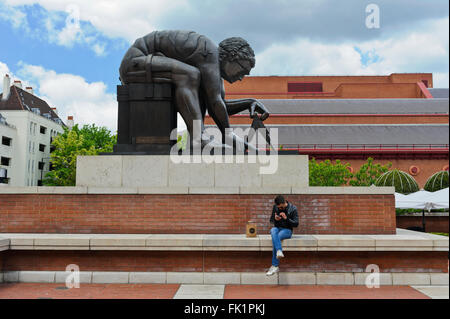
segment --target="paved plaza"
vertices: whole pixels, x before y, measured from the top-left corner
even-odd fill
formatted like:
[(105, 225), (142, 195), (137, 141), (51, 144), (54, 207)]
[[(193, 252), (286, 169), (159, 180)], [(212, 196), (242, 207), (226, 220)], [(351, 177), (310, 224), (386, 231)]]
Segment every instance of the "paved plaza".
[(377, 288), (367, 288), (363, 286), (332, 286), (296, 285), (292, 286), (278, 285), (203, 285), (171, 284), (81, 284), (80, 288), (67, 289), (63, 284), (21, 283), (6, 283), (0, 285), (0, 299), (449, 299), (449, 286), (381, 286)]

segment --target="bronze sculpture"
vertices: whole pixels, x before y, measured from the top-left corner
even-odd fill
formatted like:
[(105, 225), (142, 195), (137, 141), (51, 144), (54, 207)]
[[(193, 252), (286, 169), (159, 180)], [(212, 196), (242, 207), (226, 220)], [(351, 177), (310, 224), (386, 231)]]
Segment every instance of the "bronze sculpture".
[[(174, 87), (174, 95), (176, 108), (186, 123), (192, 147), (203, 147), (212, 141), (203, 136), (204, 128), (204, 119), (206, 112), (212, 117), (222, 134), (222, 143), (228, 140), (243, 145), (247, 150), (250, 146), (243, 140), (225, 129), (230, 128), (229, 116), (248, 109), (251, 117), (261, 113), (260, 119), (263, 121), (270, 115), (263, 104), (254, 99), (224, 100), (225, 93), (222, 78), (231, 83), (242, 79), (255, 65), (255, 58), (253, 50), (244, 39), (236, 37), (226, 39), (217, 46), (207, 37), (192, 31), (154, 31), (141, 38), (137, 39), (125, 54), (120, 67), (120, 79), (123, 85), (135, 83), (171, 83)], [(200, 127), (195, 130), (194, 123), (199, 123)]]

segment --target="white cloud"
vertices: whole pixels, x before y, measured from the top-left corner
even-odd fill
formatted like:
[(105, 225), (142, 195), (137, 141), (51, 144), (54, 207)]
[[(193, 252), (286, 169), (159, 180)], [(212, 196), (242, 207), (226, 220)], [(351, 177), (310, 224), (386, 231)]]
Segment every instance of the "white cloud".
[[(82, 77), (77, 75), (57, 73), (55, 71), (46, 69), (41, 66), (32, 65), (21, 62), (19, 64), (20, 68), (15, 75), (6, 64), (0, 61), (0, 78), (2, 82), (6, 73), (10, 76), (12, 82), (15, 80), (20, 80), (23, 87), (32, 86), (35, 94), (44, 100), (52, 107), (56, 107), (60, 118), (66, 122), (68, 116), (74, 116), (75, 123), (84, 124), (95, 124), (98, 126), (105, 126), (114, 133), (117, 131), (117, 106), (116, 95), (107, 93), (107, 86), (102, 82), (88, 82)], [(178, 113), (178, 131), (186, 130), (186, 126), (180, 115)]]
[[(434, 74), (434, 87), (449, 87), (449, 72), (448, 67), (449, 49), (448, 34), (449, 18), (428, 22), (428, 27), (410, 32), (406, 34), (400, 33), (383, 40), (375, 40), (358, 43), (326, 44), (313, 42), (308, 39), (300, 39), (291, 44), (274, 44), (256, 56), (256, 66), (251, 75), (384, 75), (392, 73), (399, 73), (430, 72)], [(362, 62), (360, 54), (354, 49), (356, 44), (362, 51), (367, 52), (370, 59), (367, 65)], [(377, 59), (373, 59), (376, 54)]]
[(5, 74), (9, 74), (11, 77), (11, 73), (9, 68), (5, 63), (1, 62), (0, 63), (0, 75), (2, 80)]
[(2, 19), (10, 22), (13, 27), (17, 29), (17, 28), (21, 28), (25, 30), (25, 31), (29, 33), (30, 32), (30, 28), (28, 24), (27, 18), (25, 13), (19, 9), (14, 7), (6, 6), (2, 5), (2, 3), (0, 3), (0, 19)]
[(19, 63), (19, 69), (16, 76), (10, 72), (8, 66), (0, 62), (0, 74), (3, 78), (4, 74), (8, 72), (13, 80), (27, 79), (26, 82), (22, 80), (23, 86), (33, 86), (35, 93), (52, 107), (56, 107), (61, 120), (66, 121), (68, 115), (73, 115), (76, 123), (85, 124), (91, 124), (95, 123), (98, 126), (105, 126), (113, 132), (117, 130), (117, 105), (115, 94), (107, 93), (107, 86), (102, 82), (88, 82), (81, 76), (70, 74), (56, 73), (55, 71), (46, 69), (41, 66), (31, 65), (24, 63)]
[(160, 0), (145, 1), (137, 0), (129, 0), (125, 1), (119, 0), (98, 0), (94, 1), (88, 0), (4, 0), (7, 5), (14, 6), (38, 4), (49, 11), (58, 11), (63, 12), (75, 8), (78, 10), (80, 19), (90, 23), (99, 31), (108, 37), (113, 38), (118, 37), (133, 41), (138, 37), (143, 36), (142, 29), (146, 33), (156, 29), (155, 22), (158, 17), (174, 8), (179, 8), (187, 5), (187, 0), (170, 0), (172, 1)]

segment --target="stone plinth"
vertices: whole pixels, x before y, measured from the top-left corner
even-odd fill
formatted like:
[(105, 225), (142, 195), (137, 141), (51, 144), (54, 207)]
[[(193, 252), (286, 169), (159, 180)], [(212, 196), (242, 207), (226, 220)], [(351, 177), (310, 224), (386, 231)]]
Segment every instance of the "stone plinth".
[(114, 188), (120, 187), (124, 188), (143, 187), (164, 190), (165, 194), (179, 193), (181, 188), (190, 187), (193, 193), (220, 193), (237, 194), (240, 188), (251, 193), (273, 193), (290, 193), (292, 187), (300, 188), (308, 186), (309, 177), (308, 164), (308, 155), (286, 156), (212, 156), (207, 158), (213, 162), (205, 163), (205, 157), (195, 156), (172, 157), (165, 155), (146, 155), (138, 156), (118, 155), (108, 156), (78, 156), (77, 161), (77, 167), (76, 186)]
[(176, 142), (169, 139), (171, 133), (177, 126), (176, 109), (172, 97), (172, 88), (171, 84), (146, 83), (134, 83), (136, 84), (123, 85), (117, 86), (118, 114), (118, 144), (114, 146), (114, 154), (169, 154), (171, 148)]

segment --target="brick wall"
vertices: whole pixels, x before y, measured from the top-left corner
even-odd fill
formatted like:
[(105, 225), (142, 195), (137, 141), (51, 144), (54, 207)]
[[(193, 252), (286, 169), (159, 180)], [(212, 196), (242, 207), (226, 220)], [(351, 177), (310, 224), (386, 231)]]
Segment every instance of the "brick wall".
[[(269, 220), (275, 195), (92, 195), (56, 194), (52, 195), (24, 194), (1, 194), (0, 199), (0, 233), (175, 233), (199, 233), (234, 234), (245, 233), (245, 225), (250, 219), (257, 224), (259, 233), (268, 234), (271, 226)], [(290, 195), (286, 198), (298, 207), (300, 224), (294, 232), (298, 234), (395, 234), (396, 223), (393, 195)]]
[[(367, 98), (375, 96), (381, 97), (380, 94), (384, 97), (402, 98), (411, 97), (422, 98), (420, 92), (416, 90), (417, 86), (417, 82), (424, 80), (428, 81), (429, 87), (433, 87), (432, 73), (405, 73), (403, 74), (394, 74), (382, 76), (249, 76), (232, 84), (225, 82), (226, 99), (249, 98), (251, 97), (261, 99), (270, 98), (274, 99), (309, 98), (336, 98), (361, 96), (363, 98)], [(304, 95), (296, 94), (287, 94), (288, 82), (322, 82), (323, 86), (323, 92), (328, 92), (328, 94)], [(335, 95), (335, 92), (341, 84), (347, 84), (347, 89), (344, 96)], [(376, 89), (378, 85), (383, 85), (384, 89), (381, 91)]]
[[(449, 233), (449, 216), (425, 216), (425, 228), (426, 232), (434, 232)], [(397, 227), (405, 229), (409, 227), (422, 227), (422, 216), (397, 216), (396, 219), (397, 223)]]
[[(262, 272), (267, 270), (271, 263), (271, 252), (243, 252), (229, 251), (225, 252), (203, 251), (79, 251), (29, 251), (12, 250), (5, 252), (4, 271), (65, 271), (67, 265), (72, 264), (78, 265), (81, 271), (168, 272)], [(292, 252), (288, 251), (280, 264), (280, 270), (291, 272), (364, 272), (368, 264), (375, 264), (379, 266), (381, 272), (425, 272), (448, 273), (448, 252), (418, 252), (395, 251), (385, 252), (381, 251), (311, 252)]]

